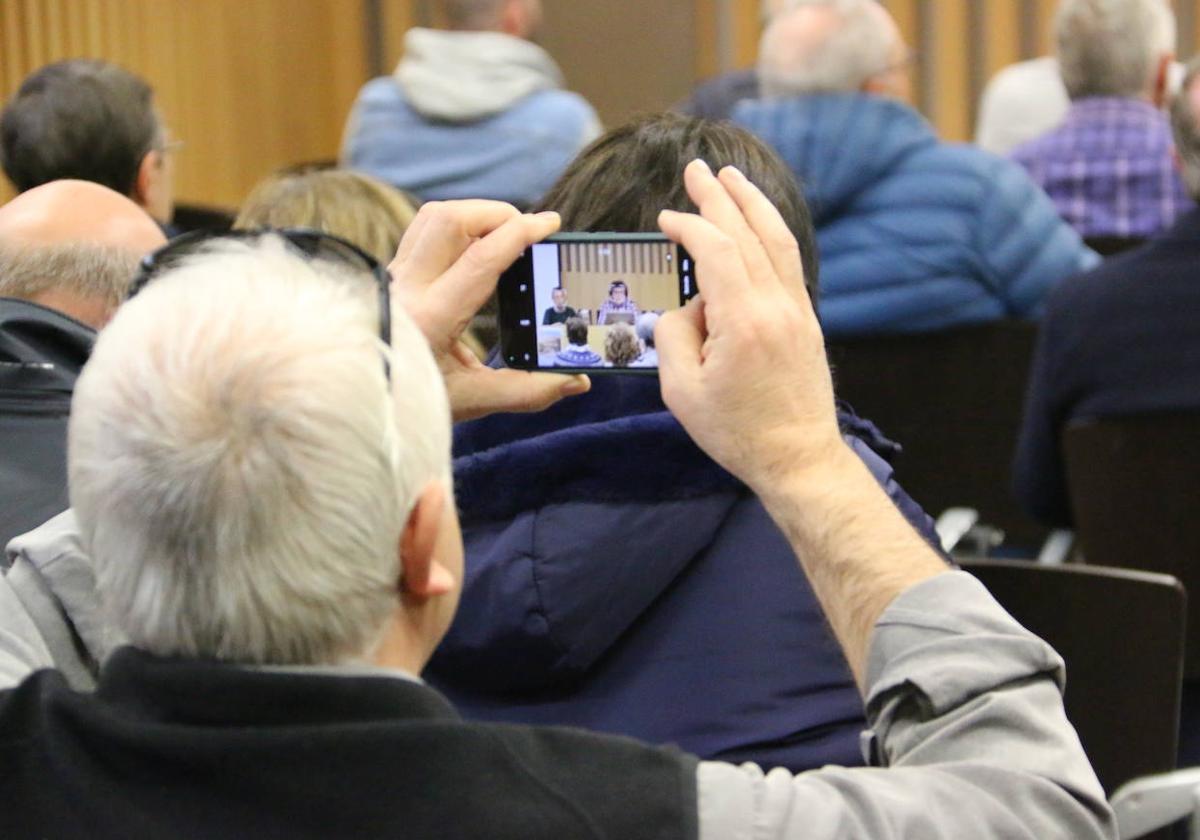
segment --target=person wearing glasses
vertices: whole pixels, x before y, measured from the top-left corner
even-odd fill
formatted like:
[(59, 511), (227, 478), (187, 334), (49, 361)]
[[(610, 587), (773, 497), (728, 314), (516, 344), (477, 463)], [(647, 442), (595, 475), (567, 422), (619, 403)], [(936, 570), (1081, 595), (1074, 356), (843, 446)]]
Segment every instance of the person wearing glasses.
[(170, 233), (174, 208), (174, 154), (183, 146), (182, 141), (172, 138), (154, 102), (154, 92), (145, 80), (114, 64), (97, 59), (70, 59), (49, 64), (28, 75), (0, 115), (0, 165), (18, 193), (58, 179), (79, 179), (93, 181), (132, 199)]
[(598, 308), (597, 323), (602, 325), (619, 321), (610, 317), (614, 313), (627, 313), (630, 317), (629, 323), (633, 323), (639, 313), (637, 305), (629, 296), (628, 285), (622, 280), (617, 280), (610, 283), (606, 299), (602, 301)]
[(523, 216), (503, 204), (445, 204), (422, 209), (392, 265), (395, 308), (380, 292), (378, 273), (337, 247), (280, 236), (210, 242), (190, 253), (162, 254), (144, 264), (142, 288), (107, 327), (77, 388), (71, 429), (70, 474), (82, 541), (95, 560), (96, 584), (114, 628), (130, 642), (108, 657), (96, 694), (71, 692), (61, 674), (45, 669), (0, 698), (0, 758), (15, 807), (0, 809), (4, 837), (213, 836), (498, 837), (808, 838), (1112, 838), (1113, 816), (1062, 709), (1062, 662), (1052, 650), (1014, 622), (970, 575), (955, 571), (913, 530), (841, 436), (822, 336), (806, 294), (798, 252), (774, 206), (735, 169), (716, 176), (696, 162), (684, 174), (700, 214), (663, 212), (660, 225), (704, 266), (703, 300), (663, 316), (657, 328), (664, 399), (698, 446), (751, 487), (786, 534), (863, 693), (872, 731), (864, 743), (877, 768), (825, 768), (800, 775), (696, 759), (673, 750), (574, 730), (467, 723), (418, 676), (453, 617), (463, 575), (463, 550), (449, 481), (451, 420), (542, 404), (586, 387), (586, 380), (487, 369), (462, 350), (457, 338), (506, 265), (559, 226), (554, 214)]
[(976, 148), (942, 143), (922, 116), (906, 103), (912, 56), (885, 5), (874, 0), (803, 0), (774, 18), (762, 36), (758, 65), (763, 98), (736, 104), (732, 118), (774, 147), (793, 171), (813, 208), (822, 266), (822, 324), (828, 337), (932, 331), (1008, 318), (1035, 319), (1051, 286), (1099, 261), (1020, 167)]

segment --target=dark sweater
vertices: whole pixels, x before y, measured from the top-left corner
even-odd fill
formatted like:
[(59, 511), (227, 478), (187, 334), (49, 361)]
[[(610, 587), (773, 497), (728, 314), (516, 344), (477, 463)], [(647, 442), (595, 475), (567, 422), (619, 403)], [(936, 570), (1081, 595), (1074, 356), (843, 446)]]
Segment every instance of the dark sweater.
[(1071, 421), (1172, 411), (1200, 409), (1200, 240), (1200, 208), (1182, 215), (1171, 229), (1141, 248), (1113, 257), (1094, 270), (1065, 281), (1050, 295), (1031, 372), (1023, 425), (1016, 456), (1014, 490), (1030, 514), (1049, 524), (1067, 526), (1072, 523), (1061, 444), (1062, 432)]
[(71, 692), (57, 672), (40, 671), (12, 692), (0, 693), (0, 757), (8, 806), (0, 810), (0, 838), (34, 838), (350, 838), (687, 838), (696, 836), (696, 760), (676, 752), (575, 731), (463, 723), (438, 693), (420, 683), (387, 676), (343, 676), (306, 672), (266, 672), (213, 663), (162, 660), (125, 647), (108, 660), (96, 697)]
[(66, 479), (66, 431), (74, 382), (91, 352), (95, 331), (55, 310), (21, 300), (0, 297), (0, 549), (13, 537), (26, 532), (65, 509), (68, 505)]

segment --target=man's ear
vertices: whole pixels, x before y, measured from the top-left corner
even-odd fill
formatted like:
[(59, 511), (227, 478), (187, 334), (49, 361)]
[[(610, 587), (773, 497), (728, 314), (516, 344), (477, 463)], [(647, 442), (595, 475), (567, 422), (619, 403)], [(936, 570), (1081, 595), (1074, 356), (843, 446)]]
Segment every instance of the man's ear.
[(130, 197), (135, 203), (144, 208), (148, 207), (161, 173), (162, 163), (162, 152), (152, 148), (143, 157), (139, 165), (135, 181), (133, 193)]
[(401, 535), (399, 548), (402, 573), (401, 589), (407, 598), (423, 601), (454, 591), (456, 581), (452, 573), (436, 559), (436, 549), (446, 502), (446, 491), (437, 481), (428, 483), (411, 512)]
[(1162, 108), (1168, 100), (1169, 93), (1168, 86), (1174, 59), (1173, 54), (1165, 54), (1159, 58), (1155, 73), (1151, 95), (1151, 100), (1156, 108)]

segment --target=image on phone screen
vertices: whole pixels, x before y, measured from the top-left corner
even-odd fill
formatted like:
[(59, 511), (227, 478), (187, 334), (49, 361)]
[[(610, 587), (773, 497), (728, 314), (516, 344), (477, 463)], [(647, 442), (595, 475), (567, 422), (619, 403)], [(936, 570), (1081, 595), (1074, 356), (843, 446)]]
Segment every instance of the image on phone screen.
[(501, 354), (508, 367), (536, 370), (603, 372), (657, 372), (658, 361), (652, 331), (659, 315), (681, 306), (696, 293), (694, 264), (685, 250), (658, 234), (560, 234), (530, 247), (502, 277), (498, 288)]

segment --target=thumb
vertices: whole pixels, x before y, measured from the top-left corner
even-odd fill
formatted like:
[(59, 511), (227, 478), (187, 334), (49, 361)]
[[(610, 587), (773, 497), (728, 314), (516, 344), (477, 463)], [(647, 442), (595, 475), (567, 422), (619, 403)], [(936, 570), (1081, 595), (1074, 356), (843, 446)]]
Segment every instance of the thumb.
[(448, 378), (446, 382), (454, 412), (454, 423), (498, 412), (534, 412), (542, 410), (564, 398), (584, 393), (590, 389), (590, 381), (586, 375), (567, 376), (559, 374), (520, 371), (509, 369), (494, 370), (482, 367), (474, 371)]

